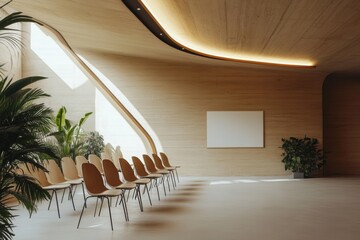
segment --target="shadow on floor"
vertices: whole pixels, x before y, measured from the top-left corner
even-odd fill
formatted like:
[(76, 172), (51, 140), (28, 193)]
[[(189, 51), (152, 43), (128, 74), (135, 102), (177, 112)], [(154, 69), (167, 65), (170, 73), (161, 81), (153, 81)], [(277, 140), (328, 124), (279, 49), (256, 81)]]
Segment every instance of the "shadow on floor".
[[(173, 224), (171, 220), (182, 214), (183, 214), (189, 211), (191, 207), (187, 204), (192, 202), (197, 201), (197, 197), (201, 192), (206, 184), (205, 181), (194, 181), (180, 186), (176, 189), (171, 191), (167, 197), (162, 199), (161, 202), (167, 205), (153, 206), (146, 210), (147, 212), (147, 217), (153, 217), (153, 220), (149, 221), (145, 220), (137, 222), (133, 226), (140, 230), (152, 229), (168, 227)], [(155, 216), (151, 216), (154, 214), (160, 214), (164, 216), (157, 216), (155, 221)], [(171, 213), (171, 218), (165, 217)]]

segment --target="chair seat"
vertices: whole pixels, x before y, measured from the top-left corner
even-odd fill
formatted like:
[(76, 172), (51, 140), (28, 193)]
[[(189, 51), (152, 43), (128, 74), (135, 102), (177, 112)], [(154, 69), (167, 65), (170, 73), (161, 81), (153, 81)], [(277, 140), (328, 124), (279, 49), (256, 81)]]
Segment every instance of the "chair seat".
[(122, 192), (122, 190), (114, 189), (110, 189), (108, 190), (104, 190), (106, 191), (96, 194), (92, 194), (92, 196), (101, 197), (99, 196), (110, 197), (115, 197), (121, 194)]
[(61, 184), (55, 184), (47, 186), (42, 187), (43, 189), (48, 190), (56, 190), (65, 189), (70, 187), (70, 184), (67, 184), (63, 183)]
[(73, 185), (81, 184), (83, 181), (83, 180), (84, 179), (81, 178), (77, 179), (68, 180), (64, 183), (67, 183)]
[(155, 174), (150, 174), (145, 177), (147, 178), (161, 178), (162, 176), (162, 174), (157, 174), (153, 173)]
[(142, 179), (135, 180), (134, 183), (139, 184), (146, 184), (150, 182), (151, 180), (148, 178), (140, 178)]
[(171, 171), (176, 169), (176, 167), (166, 167), (165, 166), (166, 170), (170, 170)]
[(165, 169), (163, 170), (159, 170), (155, 173), (160, 174), (168, 174), (169, 172), (169, 171)]
[(121, 189), (132, 189), (136, 187), (136, 184), (133, 182), (127, 182), (125, 183), (124, 183), (116, 187), (116, 188)]

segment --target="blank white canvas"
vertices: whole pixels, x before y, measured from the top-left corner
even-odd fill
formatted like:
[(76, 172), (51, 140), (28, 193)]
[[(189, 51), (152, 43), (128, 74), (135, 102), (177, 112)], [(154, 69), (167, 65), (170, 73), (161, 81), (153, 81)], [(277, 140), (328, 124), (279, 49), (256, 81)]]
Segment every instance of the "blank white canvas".
[(227, 148), (250, 147), (264, 147), (264, 115), (263, 111), (207, 111), (207, 148)]

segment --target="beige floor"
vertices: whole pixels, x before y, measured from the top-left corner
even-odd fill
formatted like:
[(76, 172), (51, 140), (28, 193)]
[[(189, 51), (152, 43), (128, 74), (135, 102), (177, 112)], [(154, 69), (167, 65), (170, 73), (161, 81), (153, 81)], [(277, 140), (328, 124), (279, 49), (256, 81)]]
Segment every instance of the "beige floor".
[(129, 206), (130, 222), (126, 224), (121, 208), (112, 208), (114, 227), (112, 232), (106, 207), (100, 217), (93, 217), (94, 201), (89, 202), (89, 207), (84, 216), (79, 229), (76, 228), (82, 204), (81, 194), (79, 190), (76, 196), (76, 212), (72, 211), (70, 202), (66, 201), (60, 206), (62, 217), (58, 219), (54, 204), (48, 212), (46, 203), (40, 206), (38, 212), (30, 220), (27, 213), (22, 209), (18, 211), (19, 216), (15, 221), (15, 240), (29, 239), (44, 240), (100, 239), (104, 240), (117, 239), (142, 240), (153, 239), (166, 240), (173, 239), (190, 240), (194, 239), (219, 240), (229, 240), (233, 239), (254, 240), (266, 239), (271, 240), (324, 239), (360, 240), (360, 178), (323, 178), (299, 180), (294, 180), (287, 178), (250, 177), (228, 178), (188, 178), (181, 178), (179, 186), (165, 198), (161, 190), (162, 201), (157, 201), (156, 191), (152, 192), (153, 207), (149, 206), (148, 200), (144, 197), (145, 210), (141, 213), (135, 200), (129, 199)]

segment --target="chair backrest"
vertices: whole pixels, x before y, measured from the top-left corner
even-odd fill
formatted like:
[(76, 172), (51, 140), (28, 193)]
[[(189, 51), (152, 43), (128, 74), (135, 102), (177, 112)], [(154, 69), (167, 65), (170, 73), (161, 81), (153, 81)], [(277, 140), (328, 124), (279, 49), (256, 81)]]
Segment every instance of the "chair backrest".
[(111, 158), (117, 169), (120, 170), (119, 158), (123, 158), (122, 154), (118, 154), (117, 152), (113, 152), (111, 156)]
[[(37, 169), (34, 168), (34, 167), (27, 163), (22, 163), (18, 165), (19, 169), (18, 174), (25, 175), (32, 177), (37, 181), (39, 180), (37, 180), (38, 178), (37, 173)], [(39, 183), (41, 186), (40, 182)]]
[(22, 169), (24, 175), (32, 176), (32, 177), (37, 180), (41, 187), (46, 187), (51, 185), (47, 179), (44, 171), (33, 167), (28, 165), (29, 164), (21, 164), (20, 168)]
[(51, 159), (50, 160), (44, 161), (44, 166), (48, 171), (49, 172), (45, 173), (48, 180), (51, 184), (56, 184), (61, 183), (66, 181), (62, 172), (60, 168), (55, 161), (56, 160)]
[(123, 158), (123, 156), (120, 146), (116, 146), (116, 147), (114, 151), (119, 157), (119, 158)]
[(111, 155), (115, 150), (113, 146), (109, 143), (107, 143), (104, 147), (103, 151), (108, 155), (111, 156)]
[(165, 168), (161, 160), (157, 154), (152, 154), (155, 164), (158, 169), (165, 169)]
[(111, 160), (107, 159), (103, 159), (103, 165), (105, 177), (107, 184), (112, 187), (116, 187), (122, 184), (118, 171), (114, 164)]
[(83, 163), (82, 166), (83, 178), (85, 186), (89, 194), (98, 194), (103, 192), (107, 190), (107, 189), (104, 184), (101, 174), (96, 167), (96, 166), (90, 163)]
[(144, 164), (141, 161), (138, 157), (134, 156), (133, 155), (132, 159), (136, 173), (137, 175), (141, 177), (145, 177), (149, 175), (145, 168)]
[(96, 166), (96, 167), (101, 174), (103, 174), (104, 173), (102, 165), (102, 161), (98, 156), (94, 154), (90, 154), (88, 157), (90, 163), (91, 163)]
[(110, 155), (106, 152), (102, 152), (101, 151), (100, 156), (102, 160), (106, 159), (110, 159), (111, 161), (111, 155)]
[(63, 172), (63, 176), (64, 174), (65, 179), (70, 180), (79, 179), (80, 177), (77, 170), (74, 160), (70, 157), (63, 157), (61, 161)]
[(148, 171), (148, 172), (152, 173), (156, 173), (157, 171), (157, 170), (153, 161), (150, 157), (151, 156), (145, 155), (147, 154), (143, 154), (143, 157), (146, 168)]
[(171, 163), (170, 165), (168, 158), (166, 154), (162, 152), (159, 153), (164, 166), (167, 167), (171, 167)]
[(80, 156), (76, 156), (75, 160), (76, 162), (76, 166), (78, 173), (79, 176), (82, 177), (83, 177), (82, 170), (82, 164), (84, 163), (88, 163), (88, 161), (84, 156), (78, 155)]
[(32, 168), (28, 166), (30, 165), (26, 163), (21, 163), (19, 164), (18, 165), (19, 171), (16, 172), (20, 175), (23, 175), (32, 176), (32, 170), (31, 172)]
[(123, 158), (119, 158), (119, 161), (123, 176), (126, 181), (131, 182), (138, 180), (138, 179), (135, 175), (133, 170), (131, 166), (128, 162), (128, 161)]
[(42, 187), (46, 187), (52, 185), (48, 180), (48, 179), (44, 171), (39, 169), (35, 169), (33, 170), (34, 174), (34, 178), (36, 178), (39, 182)]

